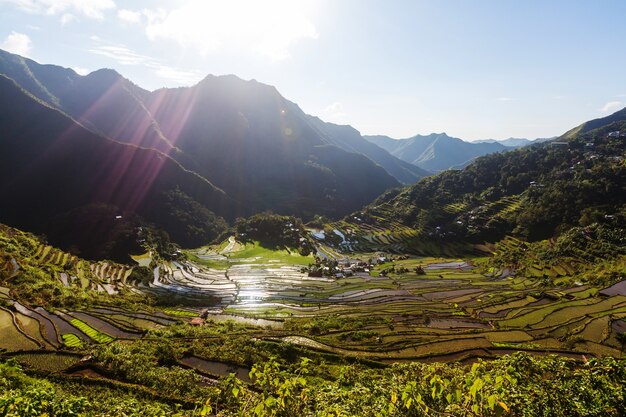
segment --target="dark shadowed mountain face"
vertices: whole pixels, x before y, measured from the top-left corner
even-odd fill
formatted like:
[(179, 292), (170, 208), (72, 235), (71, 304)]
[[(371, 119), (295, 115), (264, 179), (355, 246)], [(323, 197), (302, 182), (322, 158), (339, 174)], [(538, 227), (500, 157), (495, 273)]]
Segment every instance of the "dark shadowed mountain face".
[[(4, 196), (0, 210), (0, 221), (40, 232), (50, 232), (52, 219), (79, 207), (102, 204), (115, 207), (120, 214), (136, 213), (162, 227), (177, 237), (179, 242), (185, 245), (192, 245), (212, 239), (208, 231), (200, 238), (191, 238), (183, 230), (204, 229), (202, 224), (184, 224), (185, 221), (193, 218), (188, 201), (222, 215), (232, 212), (233, 202), (225, 193), (200, 176), (184, 169), (175, 161), (158, 151), (119, 143), (93, 133), (59, 111), (48, 106), (24, 91), (10, 79), (0, 75), (0, 195)], [(186, 212), (190, 218), (184, 220), (177, 212)]]
[(112, 70), (104, 69), (93, 72), (86, 76), (80, 76), (72, 70), (53, 65), (41, 65), (29, 59), (0, 50), (0, 73), (12, 78), (24, 89), (36, 97), (53, 106), (62, 110), (91, 130), (115, 140), (140, 146), (154, 148), (166, 153), (170, 152), (172, 147), (165, 138), (143, 105), (142, 100), (147, 93)]
[(390, 187), (398, 186), (400, 181), (413, 182), (425, 173), (374, 149), (361, 138), (361, 148), (347, 145), (349, 141), (329, 139), (329, 135), (324, 135), (296, 105), (286, 100), (272, 87), (253, 81), (244, 81), (234, 76), (208, 77), (197, 85), (189, 88), (163, 89), (151, 93), (138, 87), (111, 70), (99, 70), (83, 77), (71, 70), (42, 64), (0, 50), (0, 72), (15, 80), (20, 86), (48, 104), (65, 112), (89, 129), (118, 141), (160, 150), (225, 191), (237, 204), (230, 213), (231, 217), (249, 214), (267, 209), (306, 217), (318, 214), (338, 217), (362, 206)]
[(499, 152), (509, 149), (500, 143), (476, 143), (466, 142), (457, 138), (450, 137), (444, 133), (438, 134), (434, 133), (426, 136), (418, 135), (411, 138), (398, 140), (383, 136), (365, 136), (365, 139), (386, 150), (394, 156), (405, 161), (430, 171), (440, 171), (452, 168), (458, 168), (466, 165), (476, 157), (495, 152)]
[(294, 104), (286, 100), (272, 87), (253, 81), (244, 81), (234, 76), (208, 76), (196, 86), (188, 88), (164, 89), (153, 92), (146, 101), (146, 106), (171, 142), (194, 161), (193, 169), (218, 185), (235, 199), (248, 206), (247, 212), (270, 209), (285, 213), (294, 213), (307, 217), (317, 213), (332, 216), (349, 211), (371, 200), (386, 189), (400, 184), (382, 168), (365, 157), (328, 144), (308, 122), (308, 117)]

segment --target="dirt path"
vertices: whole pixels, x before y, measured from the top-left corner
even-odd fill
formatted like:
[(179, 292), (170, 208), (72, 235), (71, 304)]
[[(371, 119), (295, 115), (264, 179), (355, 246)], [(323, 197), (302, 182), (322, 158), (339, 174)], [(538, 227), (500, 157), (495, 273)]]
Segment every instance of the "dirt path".
[(236, 241), (234, 236), (230, 236), (228, 245), (221, 251), (219, 253), (223, 255), (229, 253), (234, 252), (238, 245)]

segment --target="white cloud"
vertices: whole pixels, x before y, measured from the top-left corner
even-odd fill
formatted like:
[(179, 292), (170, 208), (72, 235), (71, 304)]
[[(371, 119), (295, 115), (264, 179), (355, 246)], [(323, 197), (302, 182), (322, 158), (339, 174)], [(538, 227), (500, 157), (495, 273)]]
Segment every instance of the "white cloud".
[(79, 67), (71, 67), (72, 71), (73, 70), (78, 74), (83, 76), (89, 74), (91, 71), (85, 68)]
[(64, 26), (68, 23), (72, 21), (76, 20), (76, 16), (70, 13), (64, 13), (61, 18), (61, 24)]
[(120, 44), (112, 44), (110, 45), (99, 45), (90, 49), (89, 52), (107, 57), (112, 59), (123, 65), (134, 65), (145, 64), (151, 62), (152, 58), (135, 52), (131, 50), (124, 45)]
[(12, 53), (28, 57), (30, 52), (32, 49), (32, 42), (30, 38), (25, 34), (20, 33), (13, 31), (7, 37), (1, 45), (0, 43), (0, 48)]
[(291, 47), (302, 39), (315, 39), (318, 35), (312, 18), (315, 14), (313, 1), (273, 0), (232, 0), (223, 2), (202, 0), (189, 0), (180, 6), (171, 10), (143, 10), (142, 14), (146, 17), (146, 34), (150, 40), (172, 40), (184, 47), (191, 48), (203, 54), (223, 50), (251, 51), (276, 60), (287, 58)]
[(42, 14), (55, 16), (75, 13), (90, 18), (101, 20), (104, 18), (104, 12), (116, 7), (113, 0), (0, 0), (0, 3), (9, 3), (26, 12), (36, 14)]
[(136, 23), (140, 22), (143, 13), (126, 9), (121, 9), (119, 10), (118, 11), (118, 18), (126, 22), (132, 23)]
[(100, 44), (88, 50), (89, 52), (110, 58), (122, 65), (129, 65), (133, 66), (140, 65), (147, 67), (156, 75), (161, 78), (171, 81), (179, 85), (188, 85), (195, 84), (203, 78), (203, 74), (198, 71), (192, 70), (184, 70), (166, 65), (155, 59), (149, 56), (137, 53), (126, 46), (122, 44), (104, 44), (100, 38), (93, 39)]
[(618, 110), (625, 106), (624, 105), (621, 101), (608, 101), (603, 107), (599, 109), (600, 112), (605, 113), (613, 112)]
[(334, 102), (323, 109), (322, 114), (322, 118), (326, 121), (337, 123), (344, 123), (347, 115), (341, 102)]
[(154, 73), (158, 76), (164, 79), (170, 80), (180, 85), (191, 85), (195, 84), (201, 80), (205, 76), (198, 71), (191, 71), (183, 70), (156, 63), (147, 65), (152, 68)]

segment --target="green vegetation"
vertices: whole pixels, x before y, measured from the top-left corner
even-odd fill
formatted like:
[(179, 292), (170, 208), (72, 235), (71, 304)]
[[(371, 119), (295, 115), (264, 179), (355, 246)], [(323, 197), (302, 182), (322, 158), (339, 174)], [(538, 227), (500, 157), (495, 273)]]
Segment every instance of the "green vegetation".
[(301, 220), (293, 216), (284, 216), (267, 213), (260, 213), (245, 219), (241, 218), (237, 219), (235, 226), (237, 239), (243, 242), (257, 242), (262, 246), (266, 248), (279, 249), (289, 249), (296, 250), (304, 256), (308, 255), (311, 251), (310, 243), (302, 238), (305, 234), (304, 227)]
[[(76, 364), (80, 360), (80, 356), (72, 354), (61, 354), (53, 352), (39, 352), (37, 353), (27, 353), (15, 355), (11, 357), (22, 366), (35, 370), (49, 372), (58, 372), (63, 371)], [(74, 347), (80, 346), (80, 344), (73, 346)]]
[(95, 329), (84, 322), (77, 319), (73, 319), (69, 322), (73, 325), (95, 341), (99, 343), (108, 343), (114, 340), (114, 338), (110, 336)]
[[(131, 272), (128, 267), (110, 262), (90, 263), (41, 243), (41, 240), (33, 235), (0, 224), (0, 284), (9, 287), (15, 298), (29, 305), (76, 308), (97, 305), (117, 305), (132, 309), (153, 304), (151, 297), (128, 290), (121, 285), (116, 297), (112, 297), (102, 290), (98, 291), (98, 285), (123, 281)], [(60, 280), (61, 274), (67, 276), (68, 284), (67, 286)], [(14, 269), (17, 263), (18, 269)]]
[(74, 334), (70, 333), (67, 333), (62, 335), (62, 340), (64, 345), (71, 348), (79, 348), (83, 347), (83, 343), (79, 337)]
[(191, 311), (179, 309), (171, 308), (165, 308), (164, 307), (163, 312), (169, 315), (180, 317), (196, 317), (199, 315), (198, 314)]
[[(245, 383), (231, 375), (212, 387), (199, 384), (200, 377), (191, 370), (186, 370), (175, 365), (179, 350), (171, 339), (161, 338), (158, 343), (144, 344), (136, 349), (115, 342), (92, 353), (111, 375), (124, 376), (126, 390), (120, 395), (121, 384), (109, 382), (106, 391), (95, 387), (81, 390), (82, 397), (77, 397), (70, 391), (76, 384), (58, 377), (52, 382), (26, 376), (14, 362), (0, 363), (0, 386), (5, 390), (0, 396), (0, 410), (6, 415), (39, 415), (44, 412), (60, 415), (105, 415), (116, 409), (119, 414), (134, 415), (139, 396), (151, 398), (149, 410), (159, 409), (168, 414), (177, 410), (183, 415), (207, 415), (214, 413), (221, 416), (254, 415), (258, 416), (329, 415), (359, 416), (366, 415), (399, 416), (435, 415), (484, 416), (518, 415), (537, 416), (620, 416), (626, 403), (623, 390), (626, 374), (624, 363), (611, 358), (580, 363), (563, 357), (534, 358), (525, 354), (516, 354), (489, 361), (479, 361), (473, 365), (412, 363), (381, 367), (363, 363), (341, 364), (311, 352), (310, 358), (294, 351), (291, 359), (286, 359), (285, 352), (279, 357), (271, 357), (250, 367), (251, 383)], [(266, 351), (262, 344), (251, 342), (259, 353)]]
[(239, 251), (235, 252), (229, 253), (229, 261), (232, 263), (247, 263), (266, 264), (270, 262), (278, 264), (297, 265), (305, 265), (313, 261), (313, 257), (309, 255), (301, 255), (297, 250), (283, 249), (272, 249), (264, 247), (258, 242), (248, 242)]
[[(509, 152), (481, 157), (463, 170), (451, 170), (423, 179), (412, 186), (387, 192), (366, 208), (346, 218), (347, 223), (342, 230), (375, 226), (381, 229), (399, 230), (398, 224), (416, 231), (420, 238), (443, 242), (467, 241), (481, 243), (485, 241), (495, 242), (512, 233), (533, 240), (546, 239), (580, 225), (585, 226), (599, 220), (614, 219), (623, 223), (626, 193), (623, 188), (626, 181), (626, 166), (624, 162), (625, 143), (620, 137), (608, 137), (608, 132), (626, 127), (626, 122), (618, 121), (574, 136), (568, 140), (566, 146), (554, 146), (550, 143), (538, 144)], [(406, 250), (411, 250), (411, 244), (406, 244)]]
[[(181, 234), (175, 238), (204, 244), (219, 234), (225, 241), (180, 253), (167, 234), (129, 216), (119, 223), (111, 207), (80, 209), (72, 219), (95, 223), (105, 217), (117, 237), (105, 249), (110, 253), (145, 253), (132, 257), (139, 265), (131, 266), (106, 260), (91, 262), (57, 249), (31, 234), (0, 225), (1, 347), (27, 370), (23, 371), (11, 360), (0, 365), (0, 381), (10, 394), (0, 394), (0, 415), (42, 415), (138, 415), (377, 416), (457, 415), (464, 416), (620, 416), (625, 406), (626, 372), (622, 360), (626, 322), (626, 296), (618, 283), (626, 280), (626, 238), (624, 200), (618, 191), (624, 179), (623, 160), (616, 157), (625, 147), (600, 131), (571, 139), (567, 149), (545, 145), (480, 159), (465, 170), (446, 172), (405, 189), (391, 191), (362, 211), (332, 223), (313, 222), (320, 232), (308, 234), (299, 218), (263, 213), (236, 222), (234, 234), (226, 239), (224, 222), (178, 187), (164, 194), (170, 206), (159, 221)], [(41, 347), (72, 350), (68, 352), (31, 352)], [(44, 382), (40, 391), (32, 391), (37, 377)], [(553, 206), (554, 200), (563, 199), (569, 207)], [(583, 141), (594, 142), (592, 152)]]
[(171, 237), (175, 242), (184, 242), (186, 247), (197, 247), (213, 240), (224, 232), (227, 227), (227, 223), (222, 217), (218, 216), (214, 213), (185, 193), (178, 186), (174, 190), (170, 190), (164, 193), (163, 197), (167, 210), (156, 214), (158, 223), (165, 229), (168, 230)]

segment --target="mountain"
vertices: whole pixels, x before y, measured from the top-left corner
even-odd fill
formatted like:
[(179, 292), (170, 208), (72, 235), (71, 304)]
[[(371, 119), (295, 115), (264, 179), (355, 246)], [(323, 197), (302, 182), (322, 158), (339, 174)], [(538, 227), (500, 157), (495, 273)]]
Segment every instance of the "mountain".
[[(142, 89), (112, 70), (99, 70), (83, 77), (70, 70), (51, 65), (41, 65), (26, 58), (0, 51), (0, 72), (14, 79), (23, 88), (49, 105), (68, 114), (87, 128), (114, 140), (161, 151), (223, 190), (237, 203), (229, 214), (231, 218), (265, 210), (307, 217), (319, 214), (335, 217), (344, 215), (369, 202), (385, 190), (400, 185), (400, 181), (413, 182), (427, 173), (371, 148), (363, 139), (360, 147), (348, 140), (337, 140), (334, 135), (324, 134), (298, 106), (282, 97), (275, 88), (253, 81), (244, 81), (234, 76), (208, 76), (195, 86), (150, 92)], [(386, 169), (398, 175), (397, 180)]]
[(451, 137), (443, 133), (439, 134), (434, 133), (429, 135), (417, 135), (410, 138), (397, 140), (384, 136), (365, 136), (365, 139), (388, 151), (388, 152), (402, 160), (418, 166), (424, 169), (435, 172), (466, 165), (475, 158), (489, 153), (506, 151), (507, 147), (499, 143), (478, 143), (466, 142), (460, 139)]
[(462, 170), (451, 170), (423, 179), (411, 186), (387, 192), (366, 208), (349, 217), (384, 228), (393, 223), (408, 227), (421, 237), (447, 241), (496, 242), (509, 233), (532, 240), (546, 239), (579, 225), (586, 225), (600, 221), (626, 221), (626, 140), (610, 132), (626, 130), (626, 111), (622, 110), (612, 115), (586, 123), (562, 136), (559, 141), (539, 143), (507, 152), (495, 153), (478, 158)]
[(602, 118), (595, 119), (585, 122), (562, 135), (561, 138), (568, 139), (575, 137), (580, 134), (583, 134), (591, 131), (595, 129), (599, 129), (613, 125), (617, 128), (613, 130), (619, 130), (619, 127), (626, 118), (626, 107), (612, 114)]
[(150, 147), (169, 154), (173, 147), (167, 140), (142, 104), (147, 92), (119, 75), (113, 70), (101, 69), (82, 77), (72, 70), (53, 65), (41, 65), (32, 60), (0, 50), (0, 72), (16, 81), (21, 87), (36, 97), (52, 106), (60, 109), (91, 130), (116, 140), (144, 147)]
[(517, 138), (510, 138), (501, 140), (491, 139), (475, 140), (470, 143), (499, 143), (505, 146), (513, 148), (521, 147), (530, 145), (534, 143), (539, 143), (555, 139), (555, 137), (550, 138), (539, 138), (535, 139)]
[[(212, 211), (224, 217), (233, 211), (234, 203), (224, 192), (200, 176), (183, 168), (179, 163), (158, 151), (117, 142), (93, 133), (60, 111), (49, 106), (20, 88), (14, 81), (4, 76), (0, 76), (0, 193), (4, 198), (0, 210), (0, 221), (30, 230), (47, 233), (53, 242), (65, 244), (64, 233), (76, 232), (89, 236), (95, 230), (82, 230), (78, 224), (88, 217), (93, 224), (111, 220), (113, 212), (122, 218), (136, 214), (166, 230), (183, 245), (195, 245), (213, 238), (220, 230), (212, 230), (202, 220), (211, 219), (215, 223), (223, 222)], [(59, 231), (54, 219), (63, 218), (66, 225), (79, 230)], [(66, 215), (72, 212), (85, 214), (80, 218)], [(98, 217), (99, 213), (109, 213), (106, 218)], [(102, 211), (101, 206), (110, 207)], [(99, 239), (95, 233), (91, 238)]]
[(224, 189), (228, 194), (242, 203), (241, 213), (268, 210), (308, 217), (318, 214), (333, 216), (351, 211), (372, 200), (384, 190), (400, 185), (398, 181), (382, 168), (363, 155), (346, 151), (324, 140), (309, 122), (309, 117), (295, 104), (282, 97), (275, 88), (255, 81), (245, 81), (232, 76), (208, 76), (195, 86), (175, 89), (162, 89), (151, 93), (144, 103), (166, 136), (194, 162), (193, 169)]
[(314, 128), (318, 130), (321, 136), (329, 143), (348, 151), (363, 154), (376, 163), (381, 166), (397, 179), (406, 184), (414, 183), (419, 179), (432, 173), (417, 166), (404, 161), (392, 155), (387, 151), (365, 139), (358, 131), (351, 126), (347, 125), (338, 125), (325, 122), (316, 117), (309, 116), (309, 119)]

